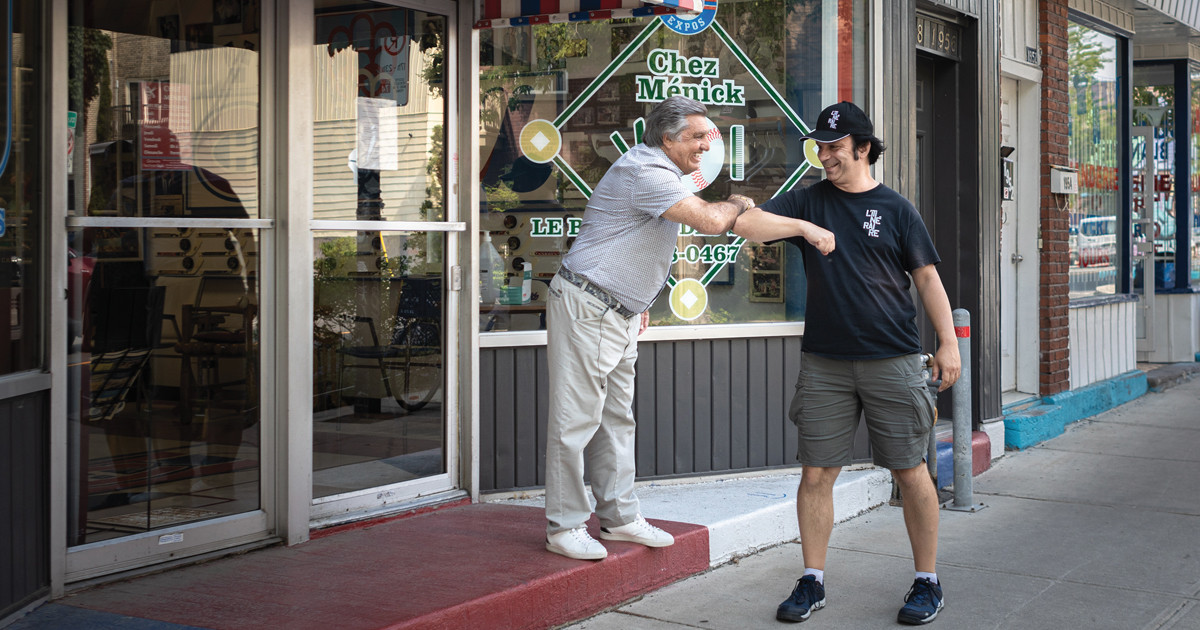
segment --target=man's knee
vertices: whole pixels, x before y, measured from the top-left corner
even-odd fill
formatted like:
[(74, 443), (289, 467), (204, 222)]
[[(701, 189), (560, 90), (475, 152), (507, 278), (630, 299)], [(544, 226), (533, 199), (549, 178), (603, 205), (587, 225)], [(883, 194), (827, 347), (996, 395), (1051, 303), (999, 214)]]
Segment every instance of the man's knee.
[(932, 480), (926, 466), (923, 462), (921, 465), (906, 469), (893, 469), (891, 473), (900, 486), (902, 491), (909, 488), (923, 488), (927, 486), (932, 486)]
[(804, 466), (802, 472), (801, 483), (800, 483), (802, 489), (822, 490), (831, 490), (841, 470), (841, 467), (826, 467)]

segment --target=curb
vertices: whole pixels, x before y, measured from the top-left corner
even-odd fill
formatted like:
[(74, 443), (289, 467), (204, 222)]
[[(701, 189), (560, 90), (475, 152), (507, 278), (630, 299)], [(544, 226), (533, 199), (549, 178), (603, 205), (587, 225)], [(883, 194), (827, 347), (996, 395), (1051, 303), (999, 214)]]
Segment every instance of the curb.
[(1067, 425), (1110, 409), (1140, 397), (1149, 390), (1147, 374), (1139, 370), (1134, 370), (1113, 378), (1075, 390), (1070, 390), (1042, 398), (1037, 404), (1006, 415), (1004, 419), (1006, 448), (1019, 450), (1033, 446), (1063, 433)]
[(1159, 367), (1147, 373), (1147, 383), (1150, 391), (1159, 392), (1189, 381), (1200, 374), (1200, 363), (1194, 362), (1184, 362)]

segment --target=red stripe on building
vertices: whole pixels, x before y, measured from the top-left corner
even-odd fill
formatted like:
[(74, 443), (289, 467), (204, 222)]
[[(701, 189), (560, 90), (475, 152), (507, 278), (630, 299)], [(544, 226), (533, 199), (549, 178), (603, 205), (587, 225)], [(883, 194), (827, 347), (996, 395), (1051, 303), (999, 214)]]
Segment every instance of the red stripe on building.
[(837, 47), (838, 63), (838, 78), (837, 83), (838, 101), (853, 101), (854, 58), (853, 23), (854, 0), (839, 0), (837, 21), (838, 25)]
[(489, 20), (501, 17), (502, 15), (502, 4), (501, 0), (485, 0), (484, 9), (484, 18)]

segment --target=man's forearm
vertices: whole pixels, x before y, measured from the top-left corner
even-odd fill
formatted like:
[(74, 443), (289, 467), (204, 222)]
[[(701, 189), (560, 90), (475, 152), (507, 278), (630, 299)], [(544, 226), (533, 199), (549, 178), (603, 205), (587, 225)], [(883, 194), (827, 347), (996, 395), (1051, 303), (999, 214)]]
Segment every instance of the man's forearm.
[(704, 234), (723, 234), (732, 229), (738, 217), (743, 213), (754, 206), (753, 200), (742, 195), (732, 195), (726, 201), (707, 202), (694, 195), (679, 202), (663, 214), (664, 218), (689, 226)]
[(734, 233), (749, 240), (757, 242), (766, 242), (796, 236), (803, 236), (804, 222), (763, 211), (758, 208), (754, 208), (741, 215), (732, 227)]

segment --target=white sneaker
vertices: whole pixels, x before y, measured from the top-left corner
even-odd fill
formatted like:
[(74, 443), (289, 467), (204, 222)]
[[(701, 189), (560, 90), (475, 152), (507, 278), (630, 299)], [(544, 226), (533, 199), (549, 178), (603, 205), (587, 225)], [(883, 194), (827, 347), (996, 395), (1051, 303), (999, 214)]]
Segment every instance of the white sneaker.
[(607, 555), (607, 550), (602, 544), (590, 536), (584, 526), (547, 536), (546, 548), (550, 551), (573, 559), (590, 560), (597, 560), (604, 559)]
[(634, 522), (622, 526), (611, 528), (601, 528), (600, 537), (606, 540), (626, 541), (640, 544), (650, 547), (664, 547), (672, 545), (674, 541), (673, 536), (667, 532), (648, 523), (640, 514)]

